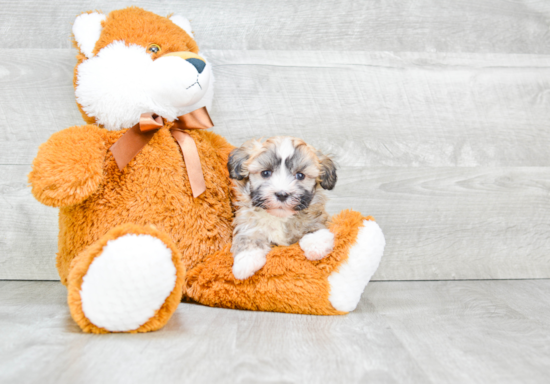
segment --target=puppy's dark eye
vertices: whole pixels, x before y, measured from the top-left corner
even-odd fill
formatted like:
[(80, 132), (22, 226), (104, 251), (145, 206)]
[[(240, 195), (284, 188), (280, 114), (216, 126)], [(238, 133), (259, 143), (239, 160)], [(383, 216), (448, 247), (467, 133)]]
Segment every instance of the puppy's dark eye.
[(154, 54), (155, 54), (161, 51), (161, 49), (159, 45), (155, 44), (150, 44), (148, 48), (148, 51)]
[(303, 180), (305, 179), (305, 175), (302, 173), (297, 173), (295, 176), (297, 180)]
[(272, 175), (272, 171), (268, 170), (265, 170), (261, 172), (261, 176), (264, 178), (268, 178)]

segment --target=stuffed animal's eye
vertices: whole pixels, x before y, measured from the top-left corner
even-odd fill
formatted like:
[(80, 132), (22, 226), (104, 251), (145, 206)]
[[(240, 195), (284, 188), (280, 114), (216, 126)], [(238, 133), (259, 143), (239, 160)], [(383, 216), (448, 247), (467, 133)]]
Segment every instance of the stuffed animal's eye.
[(305, 175), (302, 173), (296, 173), (295, 178), (298, 180), (303, 180), (305, 179)]
[(268, 178), (272, 175), (272, 171), (268, 170), (265, 170), (261, 172), (261, 176), (264, 178)]
[(161, 51), (161, 49), (159, 45), (155, 44), (150, 44), (148, 48), (148, 51), (154, 54), (155, 54)]

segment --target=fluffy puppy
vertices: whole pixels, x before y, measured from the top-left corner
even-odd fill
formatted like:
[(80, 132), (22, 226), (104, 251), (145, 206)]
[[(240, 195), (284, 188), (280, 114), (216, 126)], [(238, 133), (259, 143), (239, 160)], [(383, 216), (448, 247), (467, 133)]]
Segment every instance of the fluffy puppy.
[(237, 209), (234, 221), (234, 236), (231, 250), (234, 257), (233, 272), (236, 279), (245, 279), (251, 276), (265, 264), (267, 254), (273, 245), (289, 245), (298, 241), (307, 258), (311, 260), (320, 260), (333, 250), (334, 236), (326, 227), (328, 216), (325, 209), (326, 198), (322, 189), (332, 190), (337, 182), (336, 168), (332, 160), (298, 138), (286, 137), (274, 137), (262, 142), (252, 139), (231, 152), (228, 162), (230, 177), (235, 180), (237, 199)]

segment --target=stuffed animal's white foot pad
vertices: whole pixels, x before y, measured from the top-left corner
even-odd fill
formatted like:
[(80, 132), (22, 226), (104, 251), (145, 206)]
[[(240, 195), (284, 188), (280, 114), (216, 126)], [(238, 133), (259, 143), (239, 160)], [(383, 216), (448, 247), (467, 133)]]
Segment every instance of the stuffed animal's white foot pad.
[(95, 325), (113, 332), (130, 331), (138, 328), (150, 319), (163, 304), (175, 286), (176, 280), (176, 269), (172, 261), (172, 251), (159, 239), (149, 235), (141, 235), (127, 234), (116, 239), (108, 241), (101, 254), (94, 259), (83, 279), (81, 290), (82, 309), (87, 318)]
[(268, 251), (261, 249), (252, 249), (241, 252), (234, 256), (234, 261), (232, 270), (235, 278), (242, 280), (252, 276), (257, 271), (265, 265), (266, 261), (266, 256)]
[(334, 246), (334, 234), (327, 229), (321, 229), (314, 232), (303, 236), (299, 243), (300, 247), (304, 252), (307, 259), (312, 260), (319, 260), (323, 258), (327, 255), (333, 250)]
[(348, 259), (334, 272), (329, 276), (328, 280), (331, 287), (329, 300), (334, 308), (340, 311), (349, 312), (355, 309), (367, 284), (378, 267), (385, 247), (385, 239), (382, 231), (376, 222), (372, 221), (364, 220), (363, 225), (359, 230), (356, 242), (351, 248), (348, 255)]

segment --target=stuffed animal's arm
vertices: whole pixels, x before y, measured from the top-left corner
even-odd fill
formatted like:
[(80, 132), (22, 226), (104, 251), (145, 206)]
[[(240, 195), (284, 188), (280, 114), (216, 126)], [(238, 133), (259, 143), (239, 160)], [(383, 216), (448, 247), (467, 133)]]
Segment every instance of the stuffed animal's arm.
[(72, 127), (53, 134), (50, 139), (39, 147), (37, 156), (33, 162), (32, 170), (28, 176), (28, 180), (32, 187), (32, 192), (36, 199), (45, 205), (59, 207), (74, 205), (83, 201), (96, 191), (103, 179), (103, 170), (107, 149), (100, 128), (88, 124), (88, 126)]

